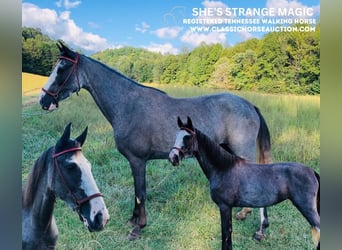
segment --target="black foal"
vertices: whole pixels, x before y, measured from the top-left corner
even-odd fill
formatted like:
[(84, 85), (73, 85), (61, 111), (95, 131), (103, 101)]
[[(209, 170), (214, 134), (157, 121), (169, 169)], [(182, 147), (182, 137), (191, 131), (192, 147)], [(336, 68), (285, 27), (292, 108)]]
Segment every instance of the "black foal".
[(218, 206), (220, 210), (221, 220), (222, 244), (222, 249), (232, 249), (232, 242), (231, 238), (232, 228), (232, 207), (265, 207), (273, 205), (288, 199), (293, 203), (311, 225), (313, 239), (318, 250), (320, 247), (320, 229), (319, 198), (320, 186), (319, 175), (309, 167), (296, 163), (255, 164), (246, 162), (243, 158), (238, 157), (210, 139), (209, 137), (193, 127), (191, 119), (189, 117), (185, 125), (178, 117), (178, 124), (181, 130), (177, 133), (175, 143), (169, 155), (169, 160), (174, 166), (179, 164), (184, 157), (194, 155), (199, 163), (210, 184), (210, 190), (212, 199)]

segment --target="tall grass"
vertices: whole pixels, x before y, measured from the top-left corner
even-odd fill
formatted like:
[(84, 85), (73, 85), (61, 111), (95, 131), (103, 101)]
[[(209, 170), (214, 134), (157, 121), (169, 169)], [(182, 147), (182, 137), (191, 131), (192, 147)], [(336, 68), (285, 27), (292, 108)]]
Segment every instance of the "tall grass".
[[(112, 129), (101, 113), (88, 93), (82, 89), (79, 97), (75, 95), (61, 103), (59, 110), (51, 113), (42, 112), (37, 102), (23, 102), (22, 137), (23, 150), (22, 154), (23, 162), (22, 177), (24, 182), (31, 167), (42, 152), (54, 144), (63, 131), (66, 123), (73, 122), (72, 137), (78, 136), (83, 130), (85, 126), (89, 126), (88, 138), (83, 148), (83, 152), (93, 165), (92, 171), (99, 187), (103, 193), (111, 218), (105, 229), (98, 233), (88, 233), (76, 215), (61, 200), (56, 203), (55, 215), (59, 231), (58, 249), (220, 249), (220, 222), (218, 209), (210, 198), (208, 183), (195, 159), (189, 159), (177, 168), (173, 167), (165, 160), (149, 161), (147, 169), (147, 206), (148, 225), (143, 231), (142, 239), (131, 242), (125, 239), (130, 228), (125, 227), (125, 222), (131, 216), (134, 198), (133, 178), (127, 160), (116, 150)], [(296, 96), (243, 93), (238, 93), (260, 108), (269, 126), (272, 138), (273, 155), (274, 161), (296, 161), (306, 163), (319, 172), (320, 159), (319, 128), (320, 98), (316, 96)], [(309, 224), (305, 220), (290, 202), (285, 202), (269, 208), (269, 219), (268, 238), (260, 243), (252, 240), (252, 236), (259, 224), (259, 213), (257, 209), (244, 221), (233, 220), (233, 249), (313, 249)], [(173, 96), (190, 96), (222, 91), (192, 88), (161, 87)]]

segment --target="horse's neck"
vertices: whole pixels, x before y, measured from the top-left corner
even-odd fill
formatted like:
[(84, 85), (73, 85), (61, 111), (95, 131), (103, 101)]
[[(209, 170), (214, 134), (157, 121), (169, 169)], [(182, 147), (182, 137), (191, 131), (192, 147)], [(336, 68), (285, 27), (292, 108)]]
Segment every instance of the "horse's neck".
[(32, 218), (37, 227), (45, 231), (48, 229), (51, 224), (53, 216), (53, 212), (56, 199), (54, 193), (51, 189), (47, 188), (47, 181), (41, 181), (39, 184), (38, 190), (36, 194), (31, 208)]
[(225, 170), (229, 170), (234, 165), (236, 161), (236, 157), (223, 149), (220, 145), (211, 140), (208, 136), (197, 130), (196, 131), (196, 136), (197, 150), (194, 154), (200, 164), (203, 171), (209, 180), (212, 175), (218, 171)]
[(116, 71), (103, 64), (89, 58), (85, 58), (86, 62), (86, 65), (80, 74), (81, 74), (83, 81), (83, 86), (92, 96), (94, 100), (106, 118), (111, 123), (113, 123), (115, 119), (121, 119), (119, 117), (127, 114), (124, 107), (128, 107), (127, 103), (135, 103), (139, 98), (139, 91), (142, 87)]

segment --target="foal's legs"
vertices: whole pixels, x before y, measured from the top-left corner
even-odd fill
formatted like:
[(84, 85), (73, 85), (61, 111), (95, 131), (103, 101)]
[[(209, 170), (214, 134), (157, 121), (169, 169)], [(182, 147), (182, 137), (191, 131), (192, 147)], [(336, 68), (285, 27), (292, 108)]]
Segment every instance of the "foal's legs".
[(317, 192), (314, 197), (310, 194), (310, 192), (305, 193), (303, 190), (299, 190), (300, 193), (292, 199), (291, 200), (293, 203), (306, 219), (309, 223), (311, 225), (312, 233), (312, 238), (318, 250), (319, 248), (320, 250), (320, 218), (318, 205), (318, 201)]
[(232, 250), (232, 241), (231, 237), (232, 229), (232, 208), (227, 206), (221, 206), (220, 209), (221, 222), (221, 226), (222, 246), (222, 250)]
[(134, 226), (134, 227), (129, 233), (127, 237), (128, 240), (133, 240), (138, 239), (141, 233), (141, 229), (145, 227), (147, 222), (146, 217), (145, 209), (146, 191), (146, 162), (138, 159), (136, 161), (130, 160), (131, 169), (134, 178), (135, 194), (135, 205), (131, 219), (127, 223)]
[[(260, 213), (260, 225), (259, 230), (254, 233), (253, 238), (258, 241), (260, 241), (266, 238), (266, 229), (269, 225), (267, 215), (267, 211), (266, 206), (265, 208), (261, 208), (259, 209)], [(261, 148), (263, 149), (259, 149), (259, 156), (258, 163), (261, 164), (265, 164), (272, 163), (272, 159), (270, 149), (269, 149)], [(247, 216), (247, 215), (253, 211), (253, 208), (243, 207), (235, 216), (236, 219), (240, 220), (244, 220)], [(255, 159), (256, 155), (255, 157), (254, 151), (251, 151), (250, 155), (252, 158), (250, 159)]]
[(266, 236), (266, 228), (269, 226), (267, 212), (266, 206), (265, 208), (260, 208), (260, 219), (261, 221), (259, 230), (255, 232), (254, 236), (253, 237), (254, 239), (259, 241), (265, 238)]
[(312, 237), (313, 241), (317, 248), (318, 249), (320, 249), (320, 217), (315, 206), (309, 207), (311, 208), (300, 206), (299, 206), (295, 204), (295, 205), (303, 215), (309, 223), (311, 225), (312, 233)]

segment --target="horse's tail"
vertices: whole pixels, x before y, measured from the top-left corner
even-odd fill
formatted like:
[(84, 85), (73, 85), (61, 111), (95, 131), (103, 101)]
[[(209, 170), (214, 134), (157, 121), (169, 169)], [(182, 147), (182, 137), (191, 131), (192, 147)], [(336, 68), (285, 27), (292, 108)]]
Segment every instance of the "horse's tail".
[(320, 176), (315, 170), (314, 172), (315, 176), (318, 182), (318, 186), (317, 201), (317, 209), (319, 215), (320, 213)]
[(257, 138), (259, 155), (259, 163), (263, 164), (272, 162), (271, 151), (270, 135), (268, 127), (265, 120), (262, 115), (258, 108), (254, 106), (255, 109), (259, 117), (260, 123), (260, 127), (259, 129)]

